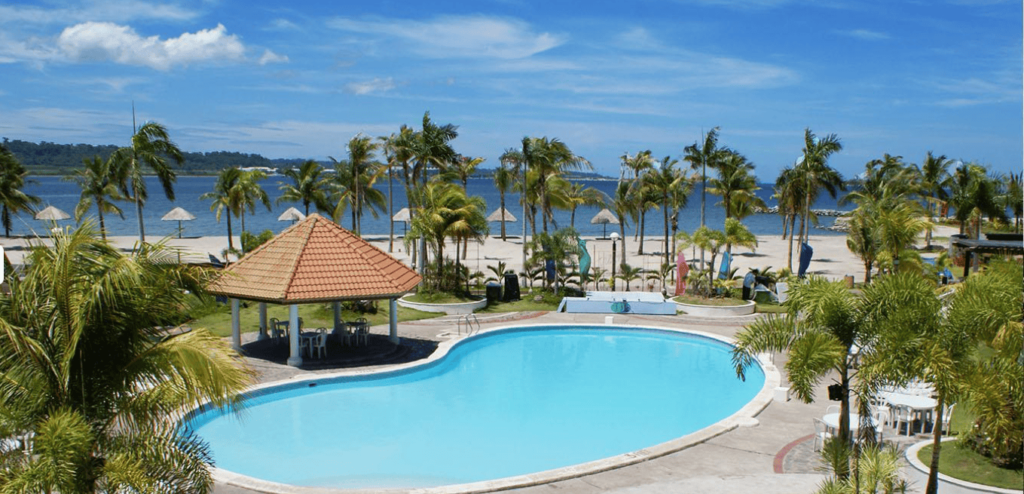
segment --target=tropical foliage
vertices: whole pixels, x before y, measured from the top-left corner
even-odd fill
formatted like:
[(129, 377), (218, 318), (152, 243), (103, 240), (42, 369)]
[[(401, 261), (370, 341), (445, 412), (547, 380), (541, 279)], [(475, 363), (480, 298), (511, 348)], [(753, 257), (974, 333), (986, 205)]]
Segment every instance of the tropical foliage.
[(76, 221), (80, 222), (87, 212), (94, 204), (97, 208), (101, 238), (106, 239), (106, 231), (104, 213), (116, 214), (123, 219), (123, 211), (113, 202), (123, 200), (117, 185), (123, 181), (119, 175), (124, 169), (116, 169), (116, 163), (112, 160), (102, 160), (98, 155), (90, 159), (83, 160), (84, 167), (75, 171), (75, 173), (65, 179), (76, 182), (82, 190), (80, 198), (74, 213)]
[(31, 206), (40, 203), (40, 198), (27, 194), (22, 190), (26, 183), (27, 171), (11, 152), (4, 146), (0, 144), (0, 217), (5, 233), (5, 237), (9, 237), (12, 224), (12, 215), (22, 212), (31, 211)]
[(24, 278), (9, 277), (11, 293), (0, 301), (0, 437), (21, 437), (25, 447), (0, 453), (0, 491), (14, 492), (211, 492), (210, 452), (200, 439), (177, 426), (182, 411), (206, 402), (236, 408), (240, 405), (239, 391), (252, 382), (252, 374), (224, 341), (201, 329), (172, 336), (161, 329), (195, 301), (206, 280), (207, 272), (171, 262), (171, 254), (161, 245), (146, 245), (127, 256), (100, 240), (88, 222), (76, 231), (56, 234), (53, 247), (32, 250)]
[(137, 129), (132, 136), (130, 146), (120, 148), (110, 157), (115, 163), (110, 170), (117, 170), (116, 176), (121, 180), (119, 187), (123, 195), (135, 202), (139, 225), (139, 240), (145, 242), (145, 233), (142, 210), (148, 196), (144, 175), (151, 173), (156, 175), (168, 199), (173, 201), (175, 196), (173, 186), (176, 181), (176, 174), (168, 160), (180, 166), (184, 161), (184, 156), (175, 143), (171, 140), (165, 127), (155, 122), (148, 122)]

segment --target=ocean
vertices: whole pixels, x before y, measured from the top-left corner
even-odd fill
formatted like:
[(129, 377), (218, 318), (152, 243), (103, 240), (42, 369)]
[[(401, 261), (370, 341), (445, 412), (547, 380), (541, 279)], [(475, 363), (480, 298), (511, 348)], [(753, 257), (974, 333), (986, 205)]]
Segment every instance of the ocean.
[[(161, 217), (175, 207), (182, 207), (196, 216), (195, 220), (182, 223), (185, 237), (227, 235), (226, 219), (223, 215), (219, 223), (210, 208), (211, 201), (199, 199), (202, 194), (212, 191), (216, 178), (212, 176), (180, 176), (174, 188), (176, 200), (172, 202), (165, 197), (156, 177), (146, 177), (149, 199), (143, 210), (147, 240), (154, 240), (164, 236), (177, 234), (178, 221), (161, 221)], [(80, 187), (57, 176), (34, 176), (24, 190), (43, 199), (39, 209), (52, 205), (72, 215), (80, 197)], [(284, 177), (272, 176), (261, 183), (273, 202), (271, 211), (260, 205), (254, 214), (246, 214), (246, 230), (254, 233), (268, 229), (276, 233), (290, 226), (292, 222), (281, 222), (276, 219), (288, 208), (293, 206), (302, 211), (300, 203), (276, 203)], [(139, 234), (134, 203), (123, 202), (118, 204), (124, 212), (123, 220), (116, 215), (104, 215), (108, 234), (118, 236)], [(756, 235), (782, 235), (782, 218), (775, 214), (756, 214), (742, 220), (749, 230)], [(475, 178), (468, 181), (468, 194), (482, 197), (487, 205), (486, 215), (496, 210), (500, 203), (499, 194), (490, 178)], [(694, 231), (700, 224), (701, 184), (697, 184), (679, 218), (679, 231)], [(29, 235), (46, 232), (50, 227), (50, 222), (33, 219), (30, 214), (23, 213), (13, 217), (11, 234), (16, 235)], [(597, 207), (579, 207), (576, 212), (575, 228), (584, 236), (602, 236), (604, 231), (603, 226), (590, 224), (590, 219), (601, 209)], [(387, 211), (375, 216), (365, 211), (362, 223), (363, 236), (387, 235), (389, 228)], [(718, 196), (707, 194), (706, 223), (713, 228), (721, 229), (724, 224), (724, 209), (714, 205), (721, 200)], [(660, 209), (647, 212), (645, 235), (663, 236), (663, 217)], [(812, 209), (851, 210), (853, 205), (838, 206), (837, 201), (823, 193)], [(611, 195), (616, 185), (615, 180), (582, 180), (585, 184)], [(521, 222), (522, 208), (518, 203), (518, 194), (508, 193), (505, 199), (507, 209)], [(408, 205), (400, 182), (394, 181), (394, 212)], [(771, 184), (761, 184), (757, 193), (768, 206), (773, 206)], [(570, 211), (555, 211), (555, 221), (559, 227), (570, 226)], [(522, 234), (522, 223), (506, 223), (506, 232), (510, 235)], [(812, 227), (812, 233), (819, 235), (843, 235), (832, 231)], [(500, 235), (500, 223), (490, 223), (490, 235)], [(340, 225), (351, 229), (351, 215), (347, 212)], [(232, 218), (232, 230), (235, 235), (240, 235), (240, 222)], [(821, 217), (819, 226), (830, 226), (835, 218)], [(405, 223), (395, 223), (395, 232), (402, 235)], [(637, 225), (629, 224), (626, 229), (627, 234), (633, 234)], [(59, 221), (60, 225), (74, 225), (74, 219)], [(382, 182), (376, 186), (387, 192), (387, 182)], [(94, 206), (87, 216), (96, 219), (96, 210)], [(617, 225), (608, 225), (607, 232), (617, 231)]]

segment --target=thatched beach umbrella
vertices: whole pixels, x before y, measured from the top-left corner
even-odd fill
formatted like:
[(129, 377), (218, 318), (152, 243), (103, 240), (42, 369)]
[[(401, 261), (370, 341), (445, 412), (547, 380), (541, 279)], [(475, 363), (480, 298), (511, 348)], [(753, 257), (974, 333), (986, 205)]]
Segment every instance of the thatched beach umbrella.
[(290, 207), (279, 216), (278, 221), (291, 221), (295, 222), (304, 220), (306, 216), (294, 207)]
[(606, 233), (607, 224), (619, 224), (619, 220), (609, 209), (604, 208), (591, 219), (591, 224), (603, 224), (603, 237), (607, 237), (607, 231)]
[(401, 208), (392, 218), (393, 221), (398, 222), (402, 222), (405, 224), (403, 230), (403, 237), (407, 234), (408, 225), (411, 220), (411, 214), (409, 208)]
[(517, 218), (508, 211), (503, 208), (498, 208), (490, 214), (487, 218), (487, 222), (497, 222), (501, 221), (512, 222), (517, 222)]
[(40, 220), (56, 221), (61, 220), (69, 219), (71, 215), (51, 205), (38, 212), (35, 216), (35, 219)]
[(179, 239), (182, 238), (182, 234), (183, 230), (181, 222), (184, 221), (191, 221), (195, 219), (195, 216), (183, 208), (179, 207), (175, 207), (161, 218), (162, 221), (178, 221), (179, 225), (178, 229), (179, 235)]

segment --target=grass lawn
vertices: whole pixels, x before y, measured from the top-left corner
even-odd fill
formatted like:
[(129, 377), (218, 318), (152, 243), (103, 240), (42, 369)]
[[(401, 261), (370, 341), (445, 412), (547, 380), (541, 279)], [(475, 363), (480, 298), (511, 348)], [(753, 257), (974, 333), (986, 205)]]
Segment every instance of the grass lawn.
[(756, 313), (766, 313), (783, 314), (787, 312), (787, 308), (785, 306), (773, 303), (756, 303)]
[[(187, 323), (194, 328), (206, 328), (216, 335), (223, 337), (231, 335), (231, 314), (229, 305), (223, 305), (214, 312)], [(303, 328), (333, 327), (333, 311), (328, 304), (304, 304), (299, 306), (299, 316), (303, 318)], [(342, 311), (342, 319), (346, 321), (361, 317), (365, 317), (371, 325), (386, 324), (389, 320), (387, 300), (379, 302), (377, 314), (361, 314), (350, 311)], [(248, 307), (240, 308), (240, 326), (243, 333), (257, 331), (259, 323), (258, 302), (249, 302)], [(445, 314), (431, 313), (398, 307), (398, 321), (410, 321), (438, 317)], [(267, 317), (282, 320), (288, 320), (288, 306), (267, 304)]]
[[(555, 311), (564, 296), (563, 294), (556, 295), (549, 292), (541, 292), (531, 293), (523, 292), (521, 295), (521, 300), (512, 302), (497, 302), (489, 304), (485, 309), (478, 311), (478, 313), (499, 313), (516, 312), (539, 311)], [(543, 300), (535, 303), (534, 298), (538, 294), (543, 295)]]
[(737, 306), (746, 304), (746, 302), (738, 298), (705, 298), (689, 295), (678, 295), (672, 299), (673, 301), (693, 305), (720, 306)]
[[(943, 444), (940, 455), (939, 466), (940, 473), (956, 478), (975, 483), (1009, 489), (1019, 490), (1024, 483), (1024, 470), (1009, 470), (996, 467), (983, 456), (955, 442), (948, 442)], [(931, 463), (932, 445), (928, 445), (919, 451), (918, 457), (926, 466)]]
[(431, 293), (418, 293), (407, 296), (404, 299), (410, 302), (438, 304), (448, 304), (472, 302), (481, 300), (481, 297), (471, 296), (464, 296), (440, 292), (433, 292)]

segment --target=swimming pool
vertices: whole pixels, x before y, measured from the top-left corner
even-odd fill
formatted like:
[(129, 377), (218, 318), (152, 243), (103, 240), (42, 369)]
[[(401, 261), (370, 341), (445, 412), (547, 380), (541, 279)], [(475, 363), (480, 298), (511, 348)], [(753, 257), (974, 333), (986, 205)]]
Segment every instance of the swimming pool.
[(677, 331), (601, 326), (541, 326), (513, 328), (484, 333), (458, 342), (427, 363), (384, 373), (316, 379), (259, 389), (251, 395), (246, 410), (239, 416), (214, 410), (196, 414), (187, 425), (209, 443), (217, 468), (274, 483), (337, 488), (408, 488), (470, 483), (530, 474), (614, 457), (671, 441), (711, 426), (745, 407), (765, 386), (765, 375), (759, 367), (749, 370), (746, 382), (737, 379), (730, 363), (730, 345), (716, 339)]

